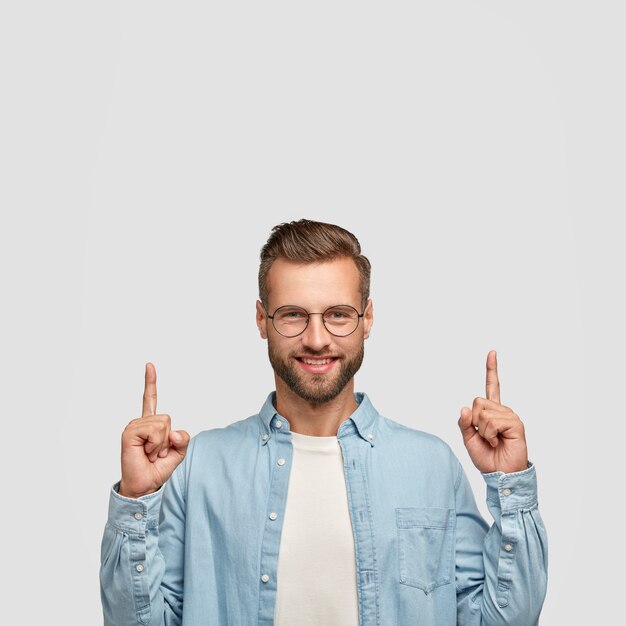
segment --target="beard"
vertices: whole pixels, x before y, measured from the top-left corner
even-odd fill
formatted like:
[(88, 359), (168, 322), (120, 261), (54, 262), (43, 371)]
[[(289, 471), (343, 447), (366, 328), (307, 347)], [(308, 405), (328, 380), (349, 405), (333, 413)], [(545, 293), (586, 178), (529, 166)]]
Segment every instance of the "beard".
[[(294, 358), (290, 356), (284, 359), (273, 349), (272, 343), (268, 338), (268, 353), (270, 362), (275, 372), (285, 383), (292, 392), (309, 403), (318, 405), (326, 403), (336, 398), (354, 376), (360, 368), (364, 357), (364, 342), (362, 341), (358, 352), (352, 357), (346, 360), (342, 358), (337, 360), (334, 366), (340, 370), (331, 378), (326, 374), (310, 374), (305, 380), (305, 373), (299, 370)], [(319, 356), (311, 353), (311, 357)]]

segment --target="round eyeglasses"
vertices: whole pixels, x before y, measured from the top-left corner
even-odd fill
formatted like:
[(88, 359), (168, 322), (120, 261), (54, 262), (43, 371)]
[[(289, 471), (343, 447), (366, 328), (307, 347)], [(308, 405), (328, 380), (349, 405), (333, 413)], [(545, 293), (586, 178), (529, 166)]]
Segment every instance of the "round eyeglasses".
[(357, 329), (360, 319), (364, 315), (349, 305), (338, 305), (329, 307), (322, 313), (310, 313), (301, 307), (290, 305), (278, 307), (272, 316), (268, 314), (276, 331), (283, 336), (291, 338), (302, 334), (307, 327), (311, 315), (321, 315), (324, 326), (333, 336), (344, 337), (350, 335)]

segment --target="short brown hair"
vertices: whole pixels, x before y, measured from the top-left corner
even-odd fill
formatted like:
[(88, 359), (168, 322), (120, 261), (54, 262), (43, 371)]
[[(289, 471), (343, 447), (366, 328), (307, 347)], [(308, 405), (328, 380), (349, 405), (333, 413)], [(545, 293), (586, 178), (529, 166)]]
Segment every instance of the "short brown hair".
[(264, 306), (267, 306), (268, 295), (267, 275), (273, 262), (279, 258), (302, 263), (308, 263), (328, 261), (343, 257), (348, 257), (353, 259), (359, 271), (362, 313), (369, 299), (370, 287), (371, 265), (367, 257), (361, 254), (361, 247), (357, 238), (347, 230), (336, 225), (304, 219), (274, 226), (266, 243), (261, 250), (258, 278), (259, 288), (259, 297)]

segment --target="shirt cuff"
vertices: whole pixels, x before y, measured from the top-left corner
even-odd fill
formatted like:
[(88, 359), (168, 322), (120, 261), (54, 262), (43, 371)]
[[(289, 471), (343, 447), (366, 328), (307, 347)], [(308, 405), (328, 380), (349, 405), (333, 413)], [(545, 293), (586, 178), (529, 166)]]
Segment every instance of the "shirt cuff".
[(144, 534), (147, 529), (157, 527), (162, 493), (162, 488), (153, 493), (135, 499), (123, 496), (118, 493), (120, 483), (119, 481), (113, 485), (110, 493), (108, 517), (109, 523), (124, 531), (134, 533)]
[(499, 471), (488, 473), (481, 473), (487, 485), (487, 500), (501, 508), (502, 513), (519, 511), (521, 509), (528, 509), (537, 507), (537, 486), (535, 466), (529, 461), (527, 470), (511, 473), (506, 473)]

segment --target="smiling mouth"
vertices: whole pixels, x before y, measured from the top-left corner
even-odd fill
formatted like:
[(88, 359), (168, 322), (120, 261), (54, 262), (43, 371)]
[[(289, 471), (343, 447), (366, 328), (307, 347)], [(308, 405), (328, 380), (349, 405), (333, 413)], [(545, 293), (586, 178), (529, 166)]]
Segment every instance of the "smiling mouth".
[(324, 374), (330, 372), (334, 367), (335, 362), (339, 360), (338, 357), (326, 357), (322, 358), (306, 357), (296, 357), (296, 359), (300, 365), (301, 368), (311, 373)]
[(336, 359), (336, 357), (324, 358), (296, 357), (298, 361), (311, 365), (324, 365), (330, 363)]

